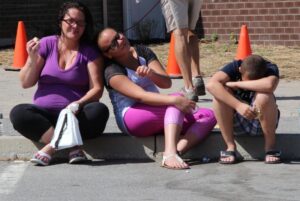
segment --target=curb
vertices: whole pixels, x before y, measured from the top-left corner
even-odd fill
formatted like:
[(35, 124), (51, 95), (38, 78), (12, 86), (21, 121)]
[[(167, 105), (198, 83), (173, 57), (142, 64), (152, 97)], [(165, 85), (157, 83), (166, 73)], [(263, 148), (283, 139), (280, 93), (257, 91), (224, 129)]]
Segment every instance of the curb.
[[(100, 137), (92, 140), (87, 140), (84, 144), (84, 150), (90, 159), (110, 159), (151, 160), (157, 160), (161, 158), (161, 152), (163, 152), (164, 142), (164, 137), (161, 135), (142, 138), (136, 138), (120, 133), (111, 133), (107, 134), (104, 134)], [(22, 136), (0, 136), (0, 160), (29, 160), (33, 155), (37, 151), (43, 146), (39, 143), (34, 143)], [(225, 144), (219, 132), (213, 132), (210, 136), (201, 143), (185, 154), (183, 158), (196, 160), (206, 157), (216, 161), (219, 157), (219, 151), (225, 149)], [(247, 160), (264, 160), (264, 136), (245, 136), (236, 136), (237, 149), (238, 157)], [(277, 148), (282, 151), (282, 160), (291, 160), (300, 159), (300, 151), (299, 147), (300, 141), (300, 135), (290, 134), (277, 134), (276, 136)], [(66, 159), (68, 156), (66, 150), (57, 152), (53, 157)]]

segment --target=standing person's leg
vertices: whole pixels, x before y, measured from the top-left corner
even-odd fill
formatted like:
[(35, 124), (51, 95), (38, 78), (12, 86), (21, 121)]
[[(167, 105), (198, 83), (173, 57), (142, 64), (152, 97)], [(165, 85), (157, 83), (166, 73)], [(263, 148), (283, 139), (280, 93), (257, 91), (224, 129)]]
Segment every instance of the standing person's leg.
[(188, 44), (188, 29), (175, 29), (173, 32), (175, 40), (175, 56), (183, 77), (185, 89), (188, 90), (192, 90), (193, 88), (192, 78), (191, 69), (191, 53)]
[[(255, 101), (254, 103), (255, 107), (259, 108), (261, 115), (259, 115), (259, 119), (261, 126), (265, 139), (265, 146), (264, 148), (266, 153), (269, 151), (274, 151), (276, 150), (275, 145), (275, 137), (276, 129), (278, 122), (278, 109), (277, 107), (275, 98), (273, 94), (256, 93)], [(279, 163), (280, 159), (280, 156), (273, 155), (266, 155), (265, 159), (266, 163), (273, 163), (278, 161)]]
[(199, 48), (199, 44), (197, 35), (196, 35), (191, 31), (189, 31), (189, 38), (188, 43), (191, 54), (191, 65), (192, 77), (201, 77), (200, 64), (200, 57), (199, 52), (200, 52)]
[(201, 75), (200, 66), (200, 60), (199, 49), (198, 36), (193, 33), (189, 31), (189, 47), (191, 54), (191, 65), (192, 77), (192, 81), (195, 91), (195, 95), (199, 96), (204, 95), (206, 94), (205, 89), (205, 85)]
[(180, 153), (184, 153), (194, 146), (202, 141), (211, 131), (214, 127), (216, 123), (216, 120), (213, 111), (209, 109), (204, 108), (200, 108), (197, 112), (192, 115), (188, 115), (192, 117), (190, 117), (186, 116), (183, 126), (182, 136), (180, 136), (180, 139), (177, 144), (177, 149)]
[(51, 159), (51, 156), (55, 151), (49, 144), (54, 133), (54, 125), (56, 124), (57, 116), (50, 113), (46, 110), (35, 105), (31, 104), (21, 104), (16, 106), (11, 110), (10, 115), (10, 119), (12, 123), (14, 128), (25, 137), (36, 142), (40, 142), (46, 144), (40, 151), (35, 154), (34, 158), (34, 162), (43, 165), (48, 165)]
[(198, 21), (201, 8), (202, 1), (200, 0), (190, 0), (188, 12), (189, 16), (189, 25), (188, 40), (188, 44), (191, 56), (191, 70), (193, 79), (192, 80), (195, 90), (196, 95), (200, 96), (201, 95), (205, 95), (205, 87), (204, 82), (201, 75), (200, 64), (200, 57), (199, 42), (198, 37), (193, 31), (195, 30), (197, 22)]
[(189, 24), (188, 19), (189, 21), (188, 14), (188, 6), (189, 2), (180, 0), (161, 0), (161, 4), (163, 13), (165, 18), (168, 33), (169, 32), (173, 31), (173, 35), (175, 40), (175, 56), (183, 77), (185, 96), (192, 100), (198, 101), (198, 97), (195, 94), (193, 85), (192, 81), (191, 64), (191, 55), (188, 44), (188, 28)]

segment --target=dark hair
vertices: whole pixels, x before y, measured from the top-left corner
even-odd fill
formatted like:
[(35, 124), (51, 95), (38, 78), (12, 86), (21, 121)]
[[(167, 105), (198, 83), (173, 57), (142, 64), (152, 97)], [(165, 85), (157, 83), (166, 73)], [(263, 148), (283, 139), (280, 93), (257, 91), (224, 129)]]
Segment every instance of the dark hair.
[(262, 57), (258, 55), (250, 55), (242, 61), (241, 68), (242, 72), (247, 72), (248, 78), (251, 80), (259, 79), (265, 76), (267, 69), (267, 67), (266, 60)]
[(93, 34), (94, 29), (93, 28), (93, 19), (91, 14), (89, 10), (83, 3), (77, 1), (73, 1), (71, 2), (67, 2), (61, 5), (58, 15), (57, 22), (58, 20), (58, 35), (62, 34), (61, 33), (61, 29), (60, 24), (64, 18), (70, 8), (75, 8), (79, 10), (84, 14), (85, 18), (85, 29), (82, 36), (80, 40), (82, 42), (91, 42)]

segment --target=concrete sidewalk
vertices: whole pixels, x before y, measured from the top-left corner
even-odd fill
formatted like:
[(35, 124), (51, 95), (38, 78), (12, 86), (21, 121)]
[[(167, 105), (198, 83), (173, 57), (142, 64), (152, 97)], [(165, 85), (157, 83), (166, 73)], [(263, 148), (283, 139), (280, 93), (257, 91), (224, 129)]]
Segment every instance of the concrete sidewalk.
[[(135, 138), (122, 134), (115, 123), (112, 107), (106, 90), (101, 100), (109, 107), (110, 113), (110, 118), (104, 135), (96, 139), (85, 142), (85, 149), (88, 155), (92, 158), (121, 159), (151, 159), (156, 160), (163, 149), (163, 136), (150, 137), (144, 138)], [(0, 111), (4, 116), (4, 132), (0, 134), (0, 160), (29, 159), (42, 145), (33, 143), (14, 131), (9, 120), (9, 113), (12, 107), (20, 103), (30, 103), (36, 87), (29, 89), (21, 89), (18, 77), (18, 72), (10, 71), (6, 71), (0, 67), (1, 76), (0, 77)], [(277, 142), (278, 148), (282, 150), (284, 159), (300, 159), (300, 151), (298, 147), (300, 143), (300, 120), (298, 112), (300, 105), (300, 81), (289, 81), (281, 80), (275, 94), (276, 94), (278, 106), (281, 111), (281, 118), (277, 132)], [(224, 144), (219, 131), (216, 128), (209, 137), (202, 143), (186, 154), (185, 158), (198, 159), (205, 156), (214, 159), (218, 158), (220, 150), (224, 149)], [(264, 158), (263, 147), (264, 140), (262, 136), (258, 137), (240, 136), (236, 138), (239, 155), (247, 159), (260, 159)], [(165, 90), (161, 90), (162, 93), (169, 93), (177, 91), (181, 89), (183, 83), (182, 79), (173, 79), (173, 85), (171, 89)], [(210, 94), (200, 97), (198, 104), (201, 107), (207, 107), (211, 108), (212, 98)], [(65, 157), (67, 153), (59, 152), (55, 157)]]

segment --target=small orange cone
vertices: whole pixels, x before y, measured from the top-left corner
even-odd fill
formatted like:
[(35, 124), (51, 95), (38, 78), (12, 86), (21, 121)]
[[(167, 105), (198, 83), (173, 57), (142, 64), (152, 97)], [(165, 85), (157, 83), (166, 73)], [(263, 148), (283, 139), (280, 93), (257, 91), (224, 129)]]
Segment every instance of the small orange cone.
[(242, 25), (240, 33), (240, 35), (238, 43), (238, 47), (236, 57), (235, 59), (238, 60), (242, 60), (248, 56), (252, 54), (251, 48), (250, 45), (250, 41), (248, 33), (248, 30), (246, 25)]
[(16, 37), (14, 53), (13, 64), (12, 66), (15, 68), (21, 68), (25, 65), (28, 54), (26, 50), (26, 46), (27, 40), (25, 28), (23, 21), (19, 21), (18, 24)]
[(181, 72), (179, 67), (176, 61), (175, 52), (175, 39), (172, 31), (171, 38), (169, 52), (168, 58), (167, 69), (167, 74), (172, 78), (182, 78)]

